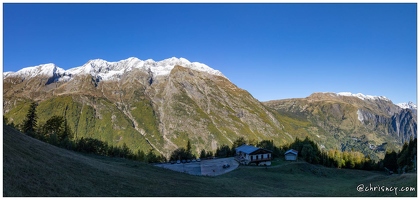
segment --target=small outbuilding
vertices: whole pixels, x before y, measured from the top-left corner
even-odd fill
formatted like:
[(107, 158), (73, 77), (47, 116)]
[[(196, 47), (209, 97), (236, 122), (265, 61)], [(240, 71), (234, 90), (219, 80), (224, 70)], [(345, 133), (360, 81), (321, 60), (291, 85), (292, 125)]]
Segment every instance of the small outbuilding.
[(285, 160), (296, 161), (298, 156), (298, 151), (294, 150), (295, 149), (291, 149), (289, 150), (284, 153), (285, 157)]
[(250, 165), (248, 164), (254, 163), (257, 165), (264, 165), (268, 166), (271, 165), (272, 153), (272, 151), (256, 147), (249, 145), (243, 145), (236, 148), (236, 154), (235, 159), (240, 163), (246, 165)]

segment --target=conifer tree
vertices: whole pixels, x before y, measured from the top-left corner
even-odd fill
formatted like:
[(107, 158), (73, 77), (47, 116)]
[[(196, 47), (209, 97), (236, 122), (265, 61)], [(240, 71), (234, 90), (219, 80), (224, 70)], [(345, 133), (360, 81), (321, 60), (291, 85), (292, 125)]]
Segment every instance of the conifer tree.
[(143, 151), (139, 149), (137, 152), (136, 156), (136, 160), (144, 162), (146, 159), (146, 155)]
[(191, 154), (191, 145), (190, 140), (188, 140), (186, 149), (187, 151), (187, 153)]
[(202, 149), (200, 153), (200, 158), (202, 159), (206, 158), (206, 153), (205, 149)]
[(32, 102), (29, 109), (25, 119), (23, 123), (23, 132), (31, 136), (35, 136), (35, 132), (37, 127), (37, 117), (36, 110), (37, 104), (34, 102)]
[(152, 148), (151, 148), (146, 156), (147, 162), (149, 163), (153, 163), (158, 162), (158, 159), (154, 152), (153, 153), (154, 149)]
[(394, 151), (387, 151), (385, 156), (383, 160), (384, 167), (386, 167), (388, 169), (394, 171), (392, 172), (396, 172), (398, 168), (397, 159), (397, 153)]
[(240, 137), (234, 141), (232, 145), (232, 149), (235, 150), (235, 148), (236, 148), (245, 144), (246, 144), (246, 141), (244, 137)]

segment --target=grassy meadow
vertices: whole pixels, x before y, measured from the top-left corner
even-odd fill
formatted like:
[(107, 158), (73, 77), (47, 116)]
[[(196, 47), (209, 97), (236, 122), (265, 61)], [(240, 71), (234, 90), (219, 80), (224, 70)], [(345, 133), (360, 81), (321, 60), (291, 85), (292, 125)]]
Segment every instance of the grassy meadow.
[[(417, 174), (387, 175), (383, 172), (328, 168), (303, 162), (287, 162), (280, 159), (273, 161), (273, 166), (266, 168), (262, 167), (240, 166), (235, 170), (229, 173), (214, 177), (195, 176), (168, 170), (140, 162), (124, 159), (83, 154), (65, 150), (31, 138), (7, 126), (3, 126), (3, 196), (8, 197), (37, 197), (42, 196), (81, 197), (174, 197), (178, 196), (207, 197), (236, 197), (240, 196), (253, 197), (257, 196), (270, 197), (320, 197), (329, 196), (336, 197), (381, 196), (397, 197), (406, 196), (417, 196)], [(377, 187), (376, 191), (357, 192), (357, 187), (364, 183), (364, 190), (372, 190)], [(404, 192), (400, 191), (401, 187), (413, 187), (415, 191)], [(385, 191), (386, 187), (390, 188), (399, 187), (396, 195), (394, 191)], [(382, 186), (383, 191), (378, 191)]]

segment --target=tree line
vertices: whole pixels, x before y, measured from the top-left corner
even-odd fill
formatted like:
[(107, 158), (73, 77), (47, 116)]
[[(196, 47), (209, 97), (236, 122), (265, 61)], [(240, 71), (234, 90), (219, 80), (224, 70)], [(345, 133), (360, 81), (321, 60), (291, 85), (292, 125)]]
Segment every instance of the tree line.
[[(47, 120), (44, 124), (38, 125), (38, 118), (36, 112), (37, 103), (32, 102), (23, 123), (15, 127), (16, 125), (12, 123), (9, 125), (19, 130), (27, 135), (50, 144), (66, 149), (84, 153), (88, 153), (105, 156), (125, 158), (149, 163), (166, 162), (166, 158), (162, 155), (156, 155), (152, 147), (147, 153), (141, 150), (135, 152), (131, 151), (125, 143), (120, 146), (114, 146), (100, 140), (93, 138), (85, 138), (83, 137), (79, 139), (73, 137), (74, 135), (70, 127), (68, 126), (67, 121), (63, 116), (53, 116)], [(8, 119), (3, 116), (3, 123), (8, 125)]]
[(382, 167), (387, 170), (391, 173), (403, 173), (415, 170), (416, 166), (417, 142), (417, 138), (410, 138), (410, 139), (409, 143), (405, 142), (401, 150), (397, 152), (393, 150), (391, 151), (386, 151), (386, 152), (384, 159), (378, 164)]
[[(224, 144), (218, 147), (214, 153), (211, 151), (202, 150), (199, 156), (202, 160), (213, 156), (221, 158), (235, 156), (236, 152), (236, 148), (244, 144), (251, 145), (271, 151), (273, 158), (284, 158), (284, 153), (290, 149), (298, 150), (298, 158), (312, 164), (317, 164), (333, 168), (361, 169), (362, 170), (381, 170), (388, 169), (394, 171), (392, 172), (401, 173), (412, 171), (415, 167), (415, 163), (417, 139), (411, 139), (409, 143), (404, 143), (402, 150), (397, 153), (394, 151), (386, 153), (385, 158), (377, 162), (364, 155), (363, 153), (356, 151), (341, 151), (337, 149), (324, 150), (320, 149), (316, 143), (307, 137), (302, 140), (296, 137), (295, 141), (290, 144), (279, 147), (274, 144), (273, 140), (263, 140), (259, 142), (251, 140), (246, 141), (243, 137), (238, 137), (230, 147)], [(179, 148), (172, 152), (170, 160), (190, 159), (195, 157), (191, 152), (190, 142), (188, 139), (187, 150), (183, 147)]]
[(234, 141), (232, 146), (230, 148), (226, 145), (222, 145), (221, 147), (218, 147), (215, 153), (215, 156), (220, 157), (230, 157), (236, 155), (236, 148), (244, 144), (248, 144), (271, 151), (272, 153), (272, 158), (283, 158), (286, 151), (290, 149), (298, 150), (298, 157), (303, 160), (309, 163), (314, 164), (319, 164), (328, 167), (342, 168), (357, 169), (363, 169), (368, 170), (377, 169), (377, 163), (370, 159), (360, 152), (354, 151), (345, 151), (343, 152), (336, 149), (330, 150), (321, 150), (315, 142), (311, 140), (307, 137), (303, 140), (296, 138), (294, 142), (290, 144), (284, 145), (280, 147), (274, 145), (274, 140), (263, 140), (259, 142), (255, 142), (252, 144), (253, 141), (246, 141), (243, 137), (239, 137), (238, 139)]
[[(264, 149), (271, 150), (273, 158), (282, 158), (288, 149), (293, 149), (298, 151), (298, 157), (311, 164), (319, 164), (328, 167), (356, 169), (371, 170), (380, 170), (385, 169), (394, 173), (402, 173), (414, 170), (417, 150), (417, 139), (411, 138), (409, 142), (404, 144), (401, 151), (397, 152), (393, 151), (387, 151), (385, 157), (377, 163), (362, 153), (357, 151), (341, 151), (337, 149), (323, 150), (319, 149), (318, 145), (307, 137), (303, 140), (296, 138), (293, 143), (279, 147), (274, 144), (273, 140), (263, 140), (258, 142), (254, 140), (250, 140), (246, 141), (244, 137), (238, 137), (230, 147), (224, 144), (218, 147), (215, 152), (202, 149), (198, 157), (203, 159), (217, 157), (221, 158), (235, 156), (236, 152), (236, 148), (244, 144), (252, 145)], [(163, 155), (156, 155), (151, 147), (147, 153), (139, 149), (137, 152), (132, 152), (125, 143), (121, 146), (114, 146), (100, 140), (92, 138), (73, 138), (73, 134), (64, 117), (60, 116), (53, 116), (42, 125), (38, 125), (37, 119), (36, 108), (37, 104), (33, 101), (22, 124), (17, 127), (20, 131), (30, 136), (53, 145), (75, 151), (113, 157), (120, 157), (149, 163), (162, 162), (168, 161)], [(169, 160), (173, 161), (178, 160), (189, 160), (197, 158), (197, 156), (192, 153), (190, 140), (188, 140), (186, 147), (181, 147), (173, 151), (170, 156)], [(3, 117), (4, 124), (7, 124), (7, 118)], [(9, 125), (15, 126), (13, 123)]]

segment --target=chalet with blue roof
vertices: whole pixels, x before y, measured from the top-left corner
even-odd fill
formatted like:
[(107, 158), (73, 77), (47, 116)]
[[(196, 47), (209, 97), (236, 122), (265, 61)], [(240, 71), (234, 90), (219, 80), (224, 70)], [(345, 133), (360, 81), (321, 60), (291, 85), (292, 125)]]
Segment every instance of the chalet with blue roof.
[(259, 148), (254, 146), (248, 145), (243, 144), (245, 145), (240, 146), (235, 149), (236, 150), (236, 154), (235, 159), (240, 163), (244, 165), (256, 164), (257, 165), (271, 165), (272, 153), (272, 151), (261, 148)]

